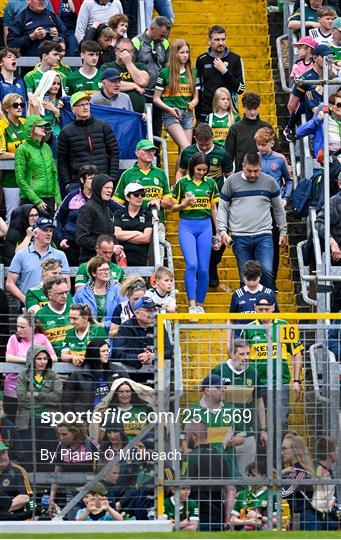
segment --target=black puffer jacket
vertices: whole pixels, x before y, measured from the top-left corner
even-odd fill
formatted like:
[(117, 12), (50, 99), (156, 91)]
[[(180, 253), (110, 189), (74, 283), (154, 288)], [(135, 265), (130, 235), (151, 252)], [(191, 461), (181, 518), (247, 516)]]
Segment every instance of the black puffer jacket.
[(92, 197), (79, 209), (76, 224), (76, 241), (80, 248), (80, 262), (87, 261), (92, 257), (96, 255), (95, 248), (98, 236), (105, 234), (111, 236), (114, 241), (113, 216), (115, 209), (120, 206), (112, 200), (105, 202), (101, 197), (101, 190), (104, 184), (114, 180), (106, 174), (99, 174), (94, 177), (92, 184)]
[(57, 149), (58, 169), (61, 181), (65, 185), (70, 183), (79, 181), (78, 171), (81, 165), (88, 164), (96, 165), (100, 173), (109, 174), (116, 184), (118, 178), (119, 160), (119, 150), (115, 136), (109, 124), (101, 120), (96, 119), (91, 116), (85, 120), (75, 120), (63, 128), (59, 136)]

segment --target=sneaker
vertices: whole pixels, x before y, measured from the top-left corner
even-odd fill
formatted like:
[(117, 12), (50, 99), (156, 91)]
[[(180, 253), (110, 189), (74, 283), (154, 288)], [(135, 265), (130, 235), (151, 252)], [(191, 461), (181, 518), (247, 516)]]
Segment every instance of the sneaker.
[(283, 136), (284, 134), (285, 138), (288, 142), (295, 142), (296, 138), (295, 131), (287, 126), (283, 131)]
[(203, 307), (201, 306), (196, 306), (196, 312), (202, 314), (206, 313), (205, 312)]
[(188, 311), (188, 313), (197, 313), (197, 306), (189, 306)]

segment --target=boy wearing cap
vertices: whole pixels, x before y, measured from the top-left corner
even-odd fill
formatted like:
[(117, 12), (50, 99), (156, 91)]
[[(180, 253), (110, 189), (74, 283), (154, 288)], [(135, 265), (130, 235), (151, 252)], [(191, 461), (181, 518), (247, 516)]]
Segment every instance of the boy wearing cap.
[(127, 260), (127, 266), (147, 266), (148, 254), (153, 231), (152, 226), (152, 214), (148, 208), (143, 209), (143, 200), (145, 192), (141, 184), (134, 182), (128, 184), (124, 190), (124, 194), (127, 201), (124, 208), (117, 210), (114, 215), (114, 235), (118, 242), (122, 244)]
[[(75, 520), (78, 521), (104, 521), (123, 520), (124, 516), (112, 508), (109, 503), (107, 496), (108, 491), (102, 483), (97, 482), (83, 498), (83, 502), (85, 507), (84, 509), (78, 509)], [(76, 488), (78, 492), (84, 488)]]
[[(250, 361), (254, 361), (257, 372), (258, 382), (260, 389), (259, 395), (263, 398), (265, 405), (267, 402), (267, 377), (268, 349), (267, 328), (272, 324), (271, 334), (272, 344), (273, 380), (274, 393), (276, 393), (277, 365), (277, 343), (279, 332), (279, 327), (283, 325), (288, 325), (287, 321), (280, 319), (271, 320), (262, 319), (260, 314), (260, 318), (249, 323), (240, 333), (240, 339), (246, 341), (250, 346)], [(288, 361), (291, 357), (293, 361), (293, 373), (292, 390), (294, 395), (295, 401), (298, 401), (301, 391), (301, 382), (302, 352), (304, 348), (300, 341), (293, 343), (281, 343), (282, 371), (282, 386), (281, 390), (282, 400), (282, 431), (284, 435), (288, 429), (288, 418), (290, 410), (289, 404), (289, 400), (291, 376), (288, 365)], [(273, 302), (273, 298), (269, 295), (265, 293), (258, 297), (255, 303), (255, 309), (258, 314), (274, 312), (275, 306)], [(274, 421), (276, 418), (276, 412), (274, 412)], [(276, 403), (276, 395), (273, 402)]]
[[(137, 160), (133, 167), (128, 168), (121, 176), (114, 193), (113, 199), (121, 204), (125, 204), (125, 197), (124, 192), (125, 188), (129, 183), (136, 182), (140, 184), (144, 190), (144, 194), (142, 206), (145, 210), (150, 204), (155, 205), (158, 211), (159, 221), (159, 237), (161, 241), (165, 241), (165, 215), (164, 210), (173, 206), (172, 197), (170, 192), (169, 181), (164, 171), (153, 164), (156, 154), (157, 147), (150, 140), (142, 139), (137, 144), (135, 152)], [(161, 263), (163, 262), (164, 254), (164, 250), (162, 246), (160, 249), (161, 257)]]
[(332, 40), (332, 25), (333, 21), (336, 17), (336, 13), (331, 7), (327, 6), (322, 6), (317, 12), (318, 21), (320, 26), (317, 28), (313, 28), (309, 30), (309, 35), (318, 45), (323, 44), (329, 46)]
[(82, 91), (89, 95), (96, 92), (101, 89), (101, 77), (100, 72), (96, 67), (98, 63), (101, 47), (96, 41), (87, 40), (82, 43), (80, 56), (82, 60), (82, 67), (77, 71), (70, 73), (67, 78), (65, 91), (69, 95)]
[(292, 44), (294, 48), (297, 47), (298, 60), (296, 60), (293, 66), (290, 74), (290, 78), (296, 78), (301, 76), (307, 71), (313, 67), (314, 63), (312, 52), (314, 48), (317, 44), (311, 37), (305, 36), (298, 41)]
[(119, 71), (113, 68), (108, 68), (102, 72), (101, 78), (102, 84), (101, 90), (91, 96), (91, 103), (94, 104), (109, 106), (119, 109), (124, 109), (133, 111), (132, 103), (128, 95), (120, 91), (121, 89), (121, 77)]

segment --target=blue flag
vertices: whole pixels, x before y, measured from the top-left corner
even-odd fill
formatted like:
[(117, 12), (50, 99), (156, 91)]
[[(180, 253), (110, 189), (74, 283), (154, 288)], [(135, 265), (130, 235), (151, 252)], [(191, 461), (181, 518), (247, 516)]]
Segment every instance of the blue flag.
[[(146, 138), (147, 128), (146, 123), (141, 120), (141, 114), (123, 109), (117, 109), (109, 106), (97, 105), (91, 105), (91, 115), (97, 119), (105, 121), (110, 125), (116, 138), (119, 149), (119, 155), (120, 159), (135, 159), (135, 148), (139, 140)], [(63, 97), (64, 106), (61, 111), (61, 127), (63, 127), (75, 119), (74, 115), (70, 109), (70, 97)]]

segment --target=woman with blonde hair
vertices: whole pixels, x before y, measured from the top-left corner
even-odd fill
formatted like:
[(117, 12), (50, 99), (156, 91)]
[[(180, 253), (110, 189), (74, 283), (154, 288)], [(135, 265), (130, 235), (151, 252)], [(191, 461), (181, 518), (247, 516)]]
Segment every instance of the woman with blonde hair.
[(123, 282), (120, 291), (120, 295), (123, 297), (127, 297), (127, 300), (117, 305), (112, 315), (111, 324), (109, 335), (112, 339), (117, 333), (120, 325), (127, 320), (134, 316), (133, 308), (137, 300), (141, 297), (145, 295), (146, 289), (146, 285), (144, 280), (141, 276), (135, 275), (129, 275)]
[(282, 444), (282, 455), (285, 467), (282, 471), (282, 477), (288, 479), (292, 479), (292, 484), (282, 486), (282, 497), (287, 500), (290, 510), (290, 528), (292, 528), (295, 515), (299, 515), (299, 526), (300, 530), (317, 530), (317, 520), (313, 520), (314, 514), (311, 503), (314, 488), (310, 485), (300, 484), (300, 480), (313, 479), (315, 473), (313, 461), (305, 440), (303, 437), (293, 433), (288, 433), (284, 438)]
[(240, 116), (235, 109), (231, 95), (228, 89), (224, 87), (220, 87), (215, 91), (212, 103), (212, 110), (214, 111), (207, 116), (206, 123), (212, 128), (213, 134), (213, 142), (222, 146), (224, 146), (227, 135), (232, 125), (240, 120)]
[(192, 139), (194, 124), (194, 110), (198, 102), (198, 92), (200, 84), (196, 69), (191, 67), (190, 52), (190, 46), (184, 39), (175, 39), (171, 45), (168, 65), (162, 69), (156, 83), (153, 103), (158, 107), (163, 110), (163, 118), (164, 126), (181, 151), (188, 146), (192, 144)]
[[(9, 93), (4, 98), (1, 105), (4, 115), (0, 120), (0, 159), (13, 160), (17, 149), (20, 144), (25, 141), (24, 125), (25, 120), (22, 116), (24, 102), (22, 96), (16, 93)], [(6, 223), (9, 224), (11, 214), (14, 209), (19, 207), (20, 201), (19, 188), (17, 184), (14, 170), (4, 170), (2, 173), (2, 183), (4, 194), (6, 210)]]

